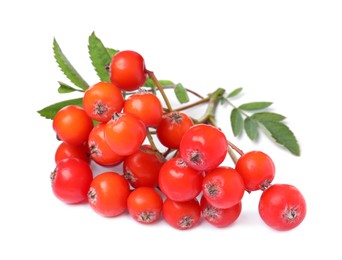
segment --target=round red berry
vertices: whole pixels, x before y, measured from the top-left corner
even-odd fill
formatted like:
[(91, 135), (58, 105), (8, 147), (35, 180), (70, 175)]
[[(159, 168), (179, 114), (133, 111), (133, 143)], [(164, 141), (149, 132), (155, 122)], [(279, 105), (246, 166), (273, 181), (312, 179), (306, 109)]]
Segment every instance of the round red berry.
[(179, 151), (181, 156), (186, 163), (191, 167), (197, 170), (202, 171), (206, 171), (214, 169), (222, 163), (226, 156), (228, 148), (228, 143), (226, 138), (222, 131), (215, 127), (209, 125), (203, 124), (199, 124), (193, 126), (187, 130), (184, 134), (180, 144)]
[(260, 216), (265, 223), (269, 226), (277, 230), (284, 231), (290, 230), (296, 227), (301, 224), (304, 219), (306, 215), (306, 202), (304, 197), (298, 189), (292, 185), (286, 184), (273, 184), (263, 192), (260, 198), (259, 207), (258, 206)]

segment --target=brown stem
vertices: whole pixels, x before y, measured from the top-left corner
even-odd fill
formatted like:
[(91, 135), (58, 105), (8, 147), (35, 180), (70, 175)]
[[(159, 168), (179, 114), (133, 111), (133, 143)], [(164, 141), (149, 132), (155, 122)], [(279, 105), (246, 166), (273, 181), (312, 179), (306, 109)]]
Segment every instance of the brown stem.
[(159, 82), (154, 73), (155, 72), (149, 71), (148, 70), (146, 71), (149, 77), (154, 82), (161, 94), (170, 113), (172, 111), (172, 107), (167, 97), (162, 85)]
[(156, 146), (152, 136), (148, 128), (147, 131), (147, 137), (150, 144), (152, 148), (153, 152), (158, 158), (161, 162), (165, 162), (166, 160), (164, 156), (160, 153)]
[(228, 145), (233, 149), (241, 156), (245, 155), (244, 154), (244, 152), (235, 145), (229, 141), (227, 140), (228, 141)]
[[(185, 89), (186, 91), (194, 95), (195, 96), (196, 96), (201, 99), (203, 99), (205, 98), (196, 92), (190, 89), (186, 88)], [(168, 86), (163, 86), (164, 89), (172, 89), (176, 88), (176, 85), (166, 85)]]
[(209, 101), (209, 97), (205, 98), (204, 98), (198, 101), (188, 105), (178, 108), (174, 109), (174, 111), (180, 111), (188, 109), (196, 106), (207, 102)]

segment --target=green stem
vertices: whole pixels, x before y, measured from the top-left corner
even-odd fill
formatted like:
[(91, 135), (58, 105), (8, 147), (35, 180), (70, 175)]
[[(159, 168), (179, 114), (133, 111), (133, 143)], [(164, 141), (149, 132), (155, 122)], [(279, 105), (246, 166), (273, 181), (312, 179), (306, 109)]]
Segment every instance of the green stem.
[(164, 90), (162, 85), (159, 82), (155, 75), (152, 71), (148, 71), (148, 70), (146, 71), (149, 77), (154, 82), (161, 94), (170, 113), (172, 110), (173, 112), (172, 107), (170, 103)]
[(215, 121), (215, 112), (218, 104), (223, 96), (225, 92), (225, 89), (221, 88), (219, 88), (209, 95), (208, 106), (205, 113), (204, 114), (198, 121), (198, 123), (208, 123), (208, 122), (214, 125), (216, 124)]
[[(216, 127), (217, 127), (216, 121), (215, 118), (215, 114), (217, 106), (219, 103), (225, 92), (225, 90), (221, 88), (219, 88), (211, 94), (209, 95), (208, 106), (206, 111), (204, 115), (198, 121), (198, 123), (208, 123)], [(235, 164), (236, 164), (238, 159), (234, 152), (234, 149), (241, 156), (245, 153), (235, 145), (229, 141), (227, 139), (228, 145), (228, 153), (234, 163)], [(234, 106), (229, 101), (228, 101), (230, 105)]]
[(236, 165), (236, 164), (238, 160), (238, 159), (235, 154), (232, 148), (230, 148), (232, 147), (228, 145), (228, 153), (235, 165)]

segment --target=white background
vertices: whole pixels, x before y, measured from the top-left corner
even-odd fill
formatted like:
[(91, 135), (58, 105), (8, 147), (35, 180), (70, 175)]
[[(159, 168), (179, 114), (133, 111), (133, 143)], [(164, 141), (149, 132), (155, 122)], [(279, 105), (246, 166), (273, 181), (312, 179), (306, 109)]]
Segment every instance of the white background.
[[(341, 126), (340, 92), (342, 81), (342, 7), (339, 1), (291, 1), (150, 1), (44, 1), (32, 0), (28, 1), (1, 1), (0, 6), (1, 33), (0, 37), (1, 135), (1, 168), (0, 259), (115, 259), (119, 258), (152, 259), (232, 259), (237, 257), (247, 259), (308, 259), (316, 255), (318, 259), (340, 259), (342, 255), (338, 240), (342, 231), (340, 210), (341, 200), (340, 184), (341, 174)], [(68, 82), (53, 60), (52, 41), (55, 36), (66, 56), (90, 85), (98, 81), (88, 57), (87, 40), (93, 30), (107, 47), (136, 50), (144, 56), (148, 69), (153, 70), (158, 78), (180, 82), (204, 95), (220, 87), (230, 91), (238, 87), (244, 87), (244, 94), (234, 101), (237, 105), (252, 101), (273, 101), (272, 111), (286, 115), (286, 122), (295, 133), (301, 145), (301, 157), (296, 157), (274, 145), (263, 136), (256, 145), (243, 136), (237, 139), (232, 136), (229, 121), (229, 107), (219, 109), (219, 124), (233, 143), (245, 151), (256, 149), (266, 152), (273, 158), (277, 171), (274, 183), (289, 183), (300, 189), (307, 200), (307, 217), (299, 227), (289, 232), (277, 232), (267, 227), (258, 216), (257, 206), (260, 193), (246, 194), (243, 199), (243, 209), (240, 218), (229, 228), (217, 229), (204, 222), (190, 231), (178, 231), (161, 222), (151, 226), (140, 225), (125, 215), (115, 218), (104, 218), (94, 213), (88, 205), (70, 206), (63, 204), (54, 197), (51, 190), (49, 176), (54, 167), (54, 152), (58, 145), (50, 121), (40, 117), (36, 111), (52, 103), (77, 96), (72, 94), (61, 95), (57, 93), (58, 81)], [(225, 164), (232, 165), (228, 159)]]

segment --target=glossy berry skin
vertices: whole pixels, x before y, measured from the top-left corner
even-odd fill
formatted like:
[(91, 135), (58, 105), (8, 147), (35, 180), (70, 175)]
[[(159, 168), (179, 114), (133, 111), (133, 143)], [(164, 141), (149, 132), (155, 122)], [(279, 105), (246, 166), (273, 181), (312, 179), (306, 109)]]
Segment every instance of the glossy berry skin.
[(53, 120), (53, 128), (57, 135), (59, 139), (66, 143), (70, 145), (76, 146), (81, 145), (88, 140), (88, 136), (93, 127), (93, 122), (91, 118), (87, 115), (83, 108), (75, 105), (70, 105), (64, 107), (57, 112)]
[(179, 158), (172, 158), (164, 163), (160, 170), (159, 177), (159, 186), (164, 195), (170, 199), (174, 201), (186, 201), (194, 199), (198, 196), (202, 189), (202, 185), (203, 175), (199, 172), (191, 168), (185, 163), (183, 159)]
[(221, 228), (226, 227), (230, 225), (236, 221), (240, 215), (242, 209), (242, 205), (241, 201), (239, 202), (235, 205), (229, 208), (223, 209), (218, 208), (213, 206), (209, 203), (207, 201), (203, 195), (201, 199), (200, 203), (202, 214), (205, 220), (213, 226)]
[(184, 161), (191, 167), (199, 171), (206, 171), (214, 169), (222, 163), (226, 156), (228, 148), (228, 143), (225, 136), (222, 131), (212, 126), (204, 124), (199, 124), (193, 126), (187, 130), (184, 134), (180, 144), (179, 152)]
[(104, 133), (106, 125), (105, 123), (101, 123), (103, 124), (99, 124), (93, 128), (89, 135), (88, 141), (88, 145), (90, 153), (91, 158), (97, 163), (103, 166), (112, 166), (116, 165), (120, 163), (124, 160), (125, 157), (117, 154), (110, 148), (105, 139)]
[(52, 189), (54, 194), (57, 198), (65, 203), (70, 204), (75, 204), (83, 202), (87, 199), (87, 194), (88, 190), (93, 178), (91, 169), (88, 163), (82, 160), (75, 158), (67, 158), (60, 161), (56, 166), (55, 170), (51, 173), (50, 177), (52, 185)]
[(112, 119), (106, 123), (105, 132), (105, 139), (107, 143), (112, 150), (119, 155), (126, 156), (130, 155), (137, 151), (144, 141), (146, 137), (146, 127), (144, 123), (139, 118), (132, 114), (115, 114), (113, 119)]
[(127, 208), (127, 199), (130, 193), (129, 183), (120, 175), (114, 172), (103, 172), (95, 177), (92, 182), (90, 186), (88, 193), (88, 200), (91, 207), (94, 211), (100, 215), (107, 217), (114, 217), (119, 215), (123, 213)]
[(180, 112), (172, 112), (163, 116), (161, 121), (157, 128), (156, 133), (157, 131), (157, 136), (162, 145), (169, 148), (174, 149), (178, 149), (182, 138), (184, 134), (190, 127), (194, 125), (192, 120), (187, 114)]
[(146, 93), (142, 92), (131, 95), (126, 99), (123, 112), (126, 113), (130, 113), (134, 114), (142, 120), (147, 127), (157, 127), (162, 119), (163, 111), (162, 105), (160, 101), (156, 95), (150, 93)]
[(229, 208), (235, 205), (240, 202), (244, 194), (245, 188), (242, 177), (239, 174), (235, 169), (229, 167), (225, 167), (221, 166), (207, 173), (203, 180), (202, 187), (203, 191), (203, 195), (209, 203), (215, 207), (220, 208)]
[(127, 200), (127, 205), (128, 211), (132, 218), (138, 222), (144, 224), (150, 224), (155, 222), (159, 219), (162, 209), (163, 205), (163, 201), (161, 196), (154, 188), (148, 187), (140, 187), (132, 191)]
[(124, 176), (128, 181), (132, 187), (136, 188), (145, 186), (146, 187), (156, 187), (158, 184), (158, 178), (160, 169), (163, 164), (156, 155), (147, 151), (153, 151), (149, 145), (143, 145), (143, 146), (136, 151), (136, 152), (131, 155), (126, 157), (123, 164)]
[(304, 219), (306, 215), (306, 204), (305, 199), (301, 193), (297, 188), (292, 185), (284, 184), (274, 184), (265, 190), (261, 195), (258, 208), (260, 216), (265, 223), (272, 228), (281, 231), (285, 231), (290, 230), (296, 227), (301, 224)]
[(275, 174), (275, 167), (273, 162), (271, 158), (266, 154), (260, 151), (252, 151), (247, 153), (246, 153), (239, 158), (236, 164), (235, 168), (243, 178), (245, 186), (247, 191), (264, 190), (270, 185), (274, 178)]
[(144, 85), (146, 78), (146, 72), (145, 63), (143, 57), (138, 53), (134, 51), (126, 50), (125, 51), (121, 51), (115, 54), (112, 59), (110, 66), (110, 78), (111, 82), (122, 90), (127, 91), (133, 91)]
[(165, 220), (169, 225), (175, 228), (180, 230), (184, 230), (189, 229), (195, 227), (198, 223), (200, 219), (201, 213), (201, 209), (198, 201), (195, 199), (183, 202), (175, 202), (168, 198), (164, 201), (162, 213)]
[(56, 150), (55, 155), (55, 162), (56, 164), (60, 161), (67, 158), (71, 158), (74, 157), (82, 160), (88, 163), (90, 163), (90, 159), (89, 152), (88, 148), (86, 144), (84, 144), (77, 146), (73, 146), (63, 142), (62, 141)]
[(83, 99), (83, 105), (84, 109), (88, 116), (97, 121), (102, 122), (107, 122), (111, 119), (112, 115), (116, 112), (121, 112), (124, 105), (124, 101), (123, 96), (120, 89), (114, 85), (110, 83), (106, 82), (100, 82), (90, 87), (85, 91)]

